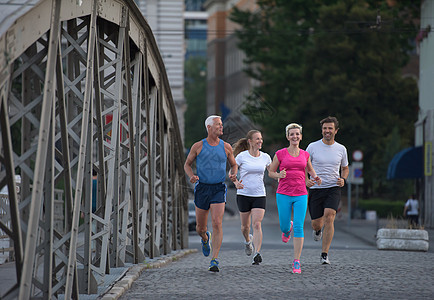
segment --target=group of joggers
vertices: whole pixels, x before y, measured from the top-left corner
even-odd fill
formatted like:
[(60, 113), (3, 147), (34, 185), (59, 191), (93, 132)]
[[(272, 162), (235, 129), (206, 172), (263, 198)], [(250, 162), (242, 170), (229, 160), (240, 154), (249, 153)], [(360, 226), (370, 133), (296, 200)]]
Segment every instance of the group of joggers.
[[(341, 189), (344, 185), (349, 174), (347, 149), (334, 140), (339, 128), (338, 119), (330, 116), (320, 121), (323, 138), (309, 144), (305, 151), (299, 148), (302, 137), (302, 126), (293, 122), (285, 127), (285, 133), (290, 146), (277, 151), (272, 159), (268, 154), (261, 151), (263, 141), (261, 132), (257, 130), (250, 130), (245, 137), (239, 140), (232, 146), (219, 138), (223, 133), (223, 124), (220, 116), (212, 115), (206, 119), (205, 124), (208, 134), (207, 138), (193, 144), (185, 162), (184, 169), (190, 181), (194, 186), (194, 201), (196, 208), (196, 230), (201, 239), (203, 255), (208, 256), (212, 253), (209, 271), (219, 272), (218, 256), (223, 237), (222, 224), (226, 200), (226, 165), (230, 165), (229, 177), (237, 189), (237, 204), (240, 212), (241, 230), (245, 240), (245, 251), (248, 256), (253, 255), (252, 264), (258, 265), (263, 261), (260, 253), (262, 242), (262, 230), (261, 223), (265, 214), (266, 200), (266, 192), (264, 182), (264, 172), (268, 170), (268, 176), (278, 181), (276, 197), (282, 242), (287, 243), (293, 233), (294, 257), (292, 265), (293, 273), (301, 273), (300, 258), (304, 240), (303, 226), (308, 207), (312, 222), (313, 238), (316, 242), (322, 240), (322, 252), (319, 259), (322, 264), (330, 264), (328, 253), (334, 233), (334, 221), (341, 197)], [(207, 228), (209, 212), (211, 213), (212, 233)], [(196, 160), (196, 175), (191, 167)], [(252, 223), (253, 235), (249, 232)]]

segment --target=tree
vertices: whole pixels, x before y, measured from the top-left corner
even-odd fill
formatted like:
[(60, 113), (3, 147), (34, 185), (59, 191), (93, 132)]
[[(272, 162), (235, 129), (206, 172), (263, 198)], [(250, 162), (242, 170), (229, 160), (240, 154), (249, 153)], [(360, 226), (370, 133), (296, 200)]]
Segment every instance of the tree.
[(389, 132), (397, 126), (400, 135), (401, 149), (411, 144), (417, 113), (418, 99), (416, 82), (410, 78), (402, 78), (401, 69), (408, 60), (409, 38), (415, 36), (415, 26), (409, 16), (417, 14), (419, 0), (402, 4), (399, 0), (391, 7), (386, 3), (394, 1), (280, 1), (258, 0), (259, 12), (241, 12), (235, 9), (231, 19), (243, 26), (237, 33), (240, 40), (240, 48), (245, 51), (250, 66), (245, 72), (263, 84), (257, 90), (278, 113), (268, 119), (260, 120), (265, 132), (269, 131), (278, 133), (267, 135), (283, 141), (280, 128), (293, 121), (303, 124), (304, 146), (309, 142), (321, 138), (319, 121), (328, 115), (336, 116), (342, 125), (336, 139), (347, 147), (350, 157), (353, 150), (360, 149), (364, 152), (365, 195), (385, 185), (388, 161), (384, 160), (383, 150), (387, 147)]
[(185, 79), (184, 94), (187, 104), (187, 109), (185, 113), (185, 147), (190, 148), (194, 142), (198, 141), (206, 135), (206, 130), (203, 124), (206, 117), (206, 62), (206, 58), (202, 57), (192, 57), (185, 61)]
[(260, 82), (259, 86), (255, 87), (251, 97), (247, 99), (248, 104), (247, 111), (262, 110), (269, 111), (269, 107), (273, 107), (278, 112), (261, 119), (259, 122), (268, 138), (272, 143), (281, 140), (283, 130), (289, 119), (294, 121), (295, 115), (293, 109), (299, 102), (299, 92), (303, 83), (300, 79), (303, 67), (303, 54), (309, 43), (309, 29), (314, 25), (317, 15), (314, 5), (322, 1), (312, 1), (307, 5), (305, 0), (290, 1), (280, 0), (261, 0), (256, 2), (260, 8), (260, 12), (241, 11), (235, 7), (230, 17), (232, 21), (241, 25), (241, 29), (236, 32), (239, 41), (239, 48), (245, 52), (247, 68), (246, 73), (252, 78)]
[[(384, 151), (387, 147), (389, 133), (396, 127), (399, 129), (401, 144), (396, 146), (400, 149), (411, 144), (414, 130), (413, 125), (417, 118), (418, 99), (416, 82), (411, 78), (402, 78), (401, 70), (408, 57), (406, 53), (408, 42), (403, 43), (402, 38), (391, 25), (383, 30), (376, 28), (374, 23), (355, 22), (352, 20), (375, 20), (376, 10), (367, 8), (364, 2), (343, 1), (333, 5), (320, 7), (319, 21), (322, 26), (312, 38), (312, 47), (306, 51), (306, 61), (303, 77), (305, 84), (301, 93), (303, 100), (297, 110), (306, 129), (305, 133), (309, 136), (315, 136), (313, 130), (319, 133), (318, 120), (322, 117), (314, 119), (310, 116), (336, 115), (343, 126), (336, 139), (346, 145), (350, 155), (356, 148), (364, 151), (365, 165), (364, 171), (365, 183), (365, 197), (372, 189), (380, 193), (380, 188), (388, 184), (386, 180), (388, 161), (384, 160)], [(381, 18), (391, 20), (393, 16), (384, 12)]]

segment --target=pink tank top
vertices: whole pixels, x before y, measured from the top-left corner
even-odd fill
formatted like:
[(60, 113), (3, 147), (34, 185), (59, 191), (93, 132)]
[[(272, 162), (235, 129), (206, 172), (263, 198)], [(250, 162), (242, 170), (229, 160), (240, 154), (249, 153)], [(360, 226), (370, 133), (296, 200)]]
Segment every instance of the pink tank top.
[(276, 154), (280, 164), (279, 169), (281, 170), (286, 169), (286, 177), (280, 179), (278, 184), (277, 193), (286, 195), (291, 196), (296, 196), (307, 195), (307, 191), (305, 181), (305, 171), (307, 163), (309, 157), (309, 153), (301, 149), (298, 157), (292, 157), (289, 153), (286, 147), (277, 151)]

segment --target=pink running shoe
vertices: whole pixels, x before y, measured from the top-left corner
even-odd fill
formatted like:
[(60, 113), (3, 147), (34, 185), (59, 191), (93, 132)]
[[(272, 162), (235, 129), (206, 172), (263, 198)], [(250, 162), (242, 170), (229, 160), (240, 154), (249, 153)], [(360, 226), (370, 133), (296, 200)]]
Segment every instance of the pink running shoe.
[(282, 233), (282, 242), (286, 243), (290, 240), (291, 234), (293, 227), (293, 221), (291, 221), (290, 230), (286, 233)]
[(301, 272), (300, 261), (296, 259), (294, 259), (293, 264), (293, 271), (291, 271), (295, 274), (300, 274)]

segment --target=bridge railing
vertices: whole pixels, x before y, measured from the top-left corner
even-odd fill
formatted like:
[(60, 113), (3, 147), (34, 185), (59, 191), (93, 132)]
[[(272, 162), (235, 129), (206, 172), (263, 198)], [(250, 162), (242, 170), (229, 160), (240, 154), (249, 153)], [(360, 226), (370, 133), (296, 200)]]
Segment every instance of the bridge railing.
[[(183, 167), (184, 155), (175, 110), (165, 69), (151, 30), (133, 2), (124, 0), (83, 1), (40, 0), (31, 10), (19, 17), (0, 39), (0, 131), (1, 135), (0, 168), (0, 188), (8, 186), (9, 212), (10, 222), (0, 222), (0, 227), (13, 241), (18, 284), (1, 296), (10, 297), (18, 295), (20, 299), (37, 298), (78, 298), (79, 293), (96, 293), (99, 284), (111, 268), (143, 262), (146, 257), (153, 258), (187, 246), (188, 240), (187, 207), (187, 194)], [(62, 233), (56, 226), (55, 191), (61, 189), (65, 219), (65, 227)], [(15, 191), (15, 173), (21, 175), (20, 202)]]

